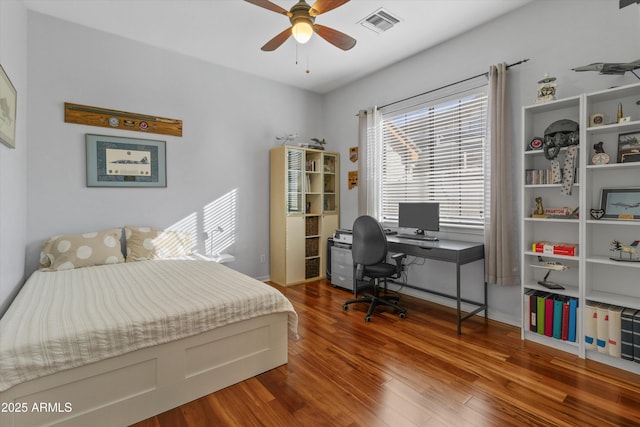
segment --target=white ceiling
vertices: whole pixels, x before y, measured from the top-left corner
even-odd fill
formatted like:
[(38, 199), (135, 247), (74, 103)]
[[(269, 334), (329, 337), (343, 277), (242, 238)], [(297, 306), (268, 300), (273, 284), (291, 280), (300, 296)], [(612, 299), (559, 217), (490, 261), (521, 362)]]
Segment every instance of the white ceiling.
[[(305, 45), (296, 45), (292, 37), (274, 52), (262, 52), (259, 47), (290, 25), (287, 17), (240, 0), (24, 0), (28, 9), (142, 42), (202, 59), (206, 61), (319, 93), (325, 93), (449, 39), (524, 5), (533, 0), (352, 0), (344, 5), (316, 18), (316, 23), (334, 28), (357, 39), (356, 47), (346, 52), (333, 46), (316, 35)], [(385, 33), (379, 34), (358, 24), (365, 17), (383, 7), (402, 21)], [(288, 11), (297, 0), (271, 0)]]

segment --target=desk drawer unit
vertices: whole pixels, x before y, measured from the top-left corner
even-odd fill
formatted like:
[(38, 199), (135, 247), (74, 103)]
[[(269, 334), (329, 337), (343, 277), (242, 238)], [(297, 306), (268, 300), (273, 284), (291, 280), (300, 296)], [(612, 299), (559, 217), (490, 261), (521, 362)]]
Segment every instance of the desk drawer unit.
[(353, 262), (351, 250), (347, 248), (343, 248), (335, 246), (331, 248), (331, 281), (332, 285), (351, 290), (353, 289)]

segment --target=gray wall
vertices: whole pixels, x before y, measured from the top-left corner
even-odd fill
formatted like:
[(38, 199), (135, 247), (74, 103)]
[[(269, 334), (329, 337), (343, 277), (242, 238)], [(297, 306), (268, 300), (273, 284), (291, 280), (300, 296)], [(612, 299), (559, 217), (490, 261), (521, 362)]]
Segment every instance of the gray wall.
[[(223, 251), (236, 256), (232, 267), (252, 277), (268, 277), (269, 219), (269, 149), (275, 145), (275, 136), (295, 132), (307, 138), (317, 135), (322, 127), (321, 99), (318, 95), (214, 65), (40, 14), (28, 12), (29, 100), (30, 145), (29, 149), (27, 263), (28, 273), (36, 268), (41, 240), (59, 233), (75, 233), (127, 225), (146, 225), (165, 228), (172, 226), (193, 229), (201, 253), (211, 248), (202, 236), (205, 231), (217, 238), (216, 228), (221, 224), (232, 245)], [(168, 188), (88, 188), (85, 184), (85, 133), (166, 140)], [(68, 102), (154, 115), (183, 120), (183, 138), (64, 123), (64, 102)], [(259, 263), (261, 254), (267, 255), (264, 263)]]
[(22, 283), (24, 275), (27, 220), (27, 186), (26, 182), (27, 170), (27, 42), (27, 11), (22, 1), (4, 0), (0, 2), (0, 63), (16, 88), (18, 97), (17, 104), (16, 149), (11, 149), (0, 143), (0, 317), (5, 310)]
[[(630, 73), (623, 77), (598, 75), (594, 73), (576, 73), (570, 68), (599, 61), (618, 62), (640, 59), (640, 7), (635, 5), (619, 10), (617, 1), (589, 0), (538, 0), (526, 6), (483, 26), (333, 92), (325, 97), (325, 112), (327, 141), (340, 141), (342, 162), (342, 182), (346, 182), (348, 169), (355, 170), (357, 165), (348, 163), (348, 147), (357, 145), (357, 110), (375, 105), (382, 105), (487, 71), (490, 65), (501, 62), (512, 63), (528, 57), (530, 62), (510, 70), (510, 87), (512, 104), (514, 181), (516, 195), (523, 180), (518, 172), (525, 142), (521, 141), (521, 107), (534, 103), (538, 80), (547, 72), (557, 77), (558, 99), (617, 85), (633, 83), (639, 81)], [(489, 286), (489, 316), (510, 323), (518, 323), (520, 318), (519, 286), (505, 287)], [(423, 283), (439, 289), (451, 288), (451, 275), (440, 266), (428, 263), (421, 267), (412, 267), (409, 272), (410, 282)], [(347, 190), (345, 185), (341, 200), (341, 225), (352, 224), (357, 214), (357, 190)], [(470, 267), (469, 279), (482, 268)], [(520, 206), (513, 206), (515, 216), (520, 219)], [(456, 236), (479, 241), (477, 236)], [(514, 229), (514, 239), (518, 239), (519, 231)], [(472, 289), (471, 296), (477, 295), (477, 289)], [(519, 203), (519, 195), (513, 199)]]

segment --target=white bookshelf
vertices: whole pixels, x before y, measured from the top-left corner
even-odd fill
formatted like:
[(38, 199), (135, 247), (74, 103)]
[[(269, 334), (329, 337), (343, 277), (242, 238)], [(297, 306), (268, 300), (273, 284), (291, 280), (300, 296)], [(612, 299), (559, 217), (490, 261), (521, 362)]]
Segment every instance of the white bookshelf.
[[(610, 243), (614, 238), (625, 244), (640, 239), (640, 220), (596, 219), (590, 218), (590, 209), (600, 209), (602, 189), (640, 187), (640, 162), (618, 163), (618, 135), (627, 133), (640, 132), (640, 108), (636, 103), (640, 98), (640, 84), (626, 86), (595, 92), (542, 104), (523, 107), (523, 143), (521, 207), (523, 215), (521, 226), (522, 257), (522, 339), (536, 342), (635, 373), (640, 373), (640, 364), (603, 353), (586, 349), (584, 341), (584, 308), (588, 302), (640, 309), (640, 263), (621, 262), (610, 259), (619, 255), (610, 250)], [(528, 142), (535, 137), (543, 138), (546, 127), (559, 119), (569, 119), (578, 122), (580, 127), (580, 139), (576, 173), (577, 179), (571, 195), (562, 195), (558, 184), (527, 184), (525, 179), (526, 169), (549, 169), (551, 164), (542, 151), (527, 151)], [(528, 295), (530, 289), (578, 298), (578, 313), (575, 344), (529, 331)], [(529, 266), (538, 262), (538, 253), (532, 251), (532, 242), (547, 241), (579, 244), (577, 256), (543, 255), (544, 261), (559, 261), (570, 268), (564, 271), (552, 271), (548, 279), (564, 285), (565, 290), (552, 290), (538, 284), (547, 270)], [(579, 219), (532, 218), (536, 197), (542, 197), (544, 207), (579, 206)], [(609, 164), (593, 165), (590, 160), (595, 152), (593, 145), (601, 141), (611, 160)], [(590, 116), (599, 113), (605, 115), (605, 125), (590, 127)], [(618, 104), (622, 105), (623, 117), (631, 116), (630, 122), (616, 124)], [(558, 157), (562, 167), (566, 149), (562, 149)]]

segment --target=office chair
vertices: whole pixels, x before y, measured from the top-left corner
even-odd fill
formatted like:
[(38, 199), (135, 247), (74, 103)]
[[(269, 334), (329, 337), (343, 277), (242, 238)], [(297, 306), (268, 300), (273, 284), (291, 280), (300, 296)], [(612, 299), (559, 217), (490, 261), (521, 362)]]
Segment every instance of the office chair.
[(345, 311), (350, 304), (363, 302), (371, 304), (364, 320), (369, 323), (376, 306), (382, 305), (391, 307), (399, 311), (399, 318), (405, 318), (406, 310), (398, 305), (398, 296), (380, 295), (380, 279), (383, 279), (385, 292), (386, 290), (386, 278), (400, 278), (404, 267), (402, 262), (406, 254), (396, 254), (391, 257), (395, 260), (395, 265), (386, 262), (387, 254), (387, 241), (385, 233), (378, 221), (369, 216), (360, 216), (354, 221), (353, 228), (352, 254), (354, 263), (354, 293), (357, 297), (358, 290), (357, 283), (365, 278), (369, 278), (369, 285), (373, 287), (372, 294), (366, 294), (361, 297), (348, 300), (342, 305)]

